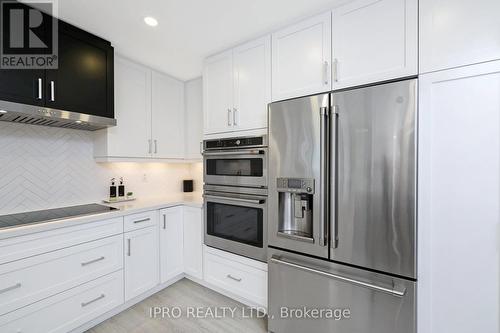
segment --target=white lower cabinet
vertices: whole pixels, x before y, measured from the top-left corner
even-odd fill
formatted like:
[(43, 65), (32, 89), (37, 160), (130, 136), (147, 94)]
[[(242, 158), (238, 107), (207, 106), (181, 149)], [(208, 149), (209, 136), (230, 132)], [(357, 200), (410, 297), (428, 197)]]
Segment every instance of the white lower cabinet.
[(115, 236), (52, 252), (5, 264), (0, 266), (0, 287), (3, 291), (0, 298), (0, 315), (7, 313), (74, 287), (91, 280), (123, 268), (123, 240), (122, 235)]
[(159, 274), (158, 225), (148, 227), (128, 232), (124, 234), (124, 238), (125, 242), (124, 246), (125, 250), (124, 270), (125, 284), (125, 299), (127, 301), (153, 288), (159, 284)]
[(190, 207), (184, 207), (184, 222), (183, 226), (184, 244), (183, 250), (184, 264), (184, 272), (188, 275), (199, 279), (203, 279), (203, 230), (202, 211), (200, 208)]
[(183, 205), (160, 210), (160, 273), (161, 283), (164, 283), (173, 278), (183, 273), (184, 269), (183, 260)]
[[(98, 317), (107, 315), (125, 302), (145, 296), (161, 283), (186, 275), (201, 280), (203, 276), (203, 225), (201, 209), (181, 205), (160, 210), (146, 211), (121, 217), (0, 240), (0, 332), (16, 333), (65, 332), (81, 330)], [(254, 287), (255, 282), (251, 282), (250, 294), (259, 289)], [(258, 297), (252, 297), (257, 301), (263, 301)], [(233, 270), (233, 276), (239, 272)], [(245, 276), (245, 289), (247, 284)]]
[(16, 311), (0, 316), (0, 332), (5, 333), (49, 333), (66, 333), (109, 311), (122, 304), (124, 299), (123, 292), (123, 270), (110, 274), (56, 295), (45, 299)]
[(262, 262), (246, 258), (230, 253), (205, 246), (204, 255), (204, 280), (208, 283), (239, 298), (239, 300), (251, 305), (255, 305), (263, 307), (267, 307), (267, 264)]

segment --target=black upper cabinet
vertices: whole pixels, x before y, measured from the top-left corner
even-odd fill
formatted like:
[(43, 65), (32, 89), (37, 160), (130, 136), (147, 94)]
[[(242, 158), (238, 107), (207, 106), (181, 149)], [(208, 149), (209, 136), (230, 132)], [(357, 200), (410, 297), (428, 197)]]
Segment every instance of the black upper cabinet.
[(45, 70), (19, 70), (5, 69), (0, 71), (0, 100), (4, 100), (12, 102), (34, 105), (41, 106), (45, 106), (45, 96), (43, 88), (43, 83), (45, 79)]
[[(114, 50), (109, 42), (60, 20), (58, 20), (58, 69), (37, 70), (17, 69), (0, 69), (0, 100), (33, 105), (62, 110), (110, 118), (114, 118), (114, 87), (113, 78)], [(51, 24), (52, 17), (44, 15), (44, 24)], [(47, 31), (50, 29), (41, 27)]]
[[(21, 70), (7, 69), (0, 69), (0, 100), (6, 100), (12, 102), (41, 106), (45, 106), (45, 93), (43, 89), (45, 80), (45, 70), (35, 70), (25, 69)], [(42, 35), (46, 34), (50, 27), (51, 21), (51, 17), (43, 13), (43, 18), (41, 26), (33, 29), (35, 34)], [(22, 3), (17, 3), (15, 4), (11, 4), (11, 8), (20, 9), (27, 9), (31, 8)], [(3, 26), (4, 31), (8, 22), (3, 21), (3, 17), (0, 17), (0, 22)], [(3, 1), (4, 0), (0, 0), (0, 6)], [(5, 39), (0, 41), (4, 43)]]
[(47, 70), (45, 87), (46, 93), (46, 106), (52, 108), (66, 110), (87, 114), (113, 118), (113, 49), (108, 42), (83, 31), (63, 22), (59, 22), (59, 37), (58, 70)]

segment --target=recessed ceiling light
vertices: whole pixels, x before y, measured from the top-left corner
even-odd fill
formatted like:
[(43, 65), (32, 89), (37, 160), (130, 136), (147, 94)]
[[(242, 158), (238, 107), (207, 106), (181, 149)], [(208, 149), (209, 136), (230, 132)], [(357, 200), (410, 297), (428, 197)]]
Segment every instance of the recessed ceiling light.
[(8, 112), (5, 110), (0, 110), (0, 114), (4, 114)]
[(158, 23), (157, 19), (156, 19), (152, 17), (148, 16), (144, 18), (144, 22), (148, 25), (154, 27), (158, 25)]

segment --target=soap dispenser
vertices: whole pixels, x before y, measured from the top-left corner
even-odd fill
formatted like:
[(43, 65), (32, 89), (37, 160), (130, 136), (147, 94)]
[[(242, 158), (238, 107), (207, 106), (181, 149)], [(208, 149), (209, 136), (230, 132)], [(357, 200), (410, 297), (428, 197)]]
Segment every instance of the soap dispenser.
[(110, 202), (118, 200), (117, 199), (117, 186), (115, 184), (115, 178), (112, 178), (111, 181), (111, 183), (109, 191), (109, 196)]
[(120, 177), (120, 180), (118, 188), (118, 198), (120, 199), (124, 199), (125, 197), (125, 187), (123, 179), (123, 177)]

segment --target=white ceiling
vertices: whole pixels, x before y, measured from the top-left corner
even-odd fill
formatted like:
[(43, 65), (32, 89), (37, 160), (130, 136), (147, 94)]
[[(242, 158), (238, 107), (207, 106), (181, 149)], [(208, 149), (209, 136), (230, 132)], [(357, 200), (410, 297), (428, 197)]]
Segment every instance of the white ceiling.
[[(59, 17), (77, 26), (111, 41), (117, 53), (183, 80), (188, 80), (201, 75), (203, 59), (207, 56), (281, 27), (295, 20), (312, 15), (331, 8), (344, 0), (58, 0)], [(154, 28), (146, 25), (142, 19), (146, 16), (154, 16), (160, 24)]]

